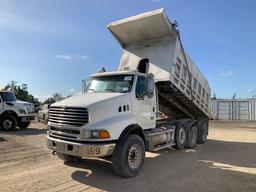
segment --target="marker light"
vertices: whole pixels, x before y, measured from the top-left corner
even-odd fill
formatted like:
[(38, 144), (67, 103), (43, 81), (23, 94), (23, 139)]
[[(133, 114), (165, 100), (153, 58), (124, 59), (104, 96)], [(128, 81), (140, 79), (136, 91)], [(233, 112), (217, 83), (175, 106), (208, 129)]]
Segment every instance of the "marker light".
[(110, 138), (110, 135), (108, 131), (104, 130), (100, 130), (99, 133), (99, 138), (104, 139)]

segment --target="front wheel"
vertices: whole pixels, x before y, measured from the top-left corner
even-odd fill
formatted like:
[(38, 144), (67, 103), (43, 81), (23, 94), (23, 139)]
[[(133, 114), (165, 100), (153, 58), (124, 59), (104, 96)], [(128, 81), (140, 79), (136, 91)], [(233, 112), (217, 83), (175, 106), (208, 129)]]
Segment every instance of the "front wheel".
[(15, 117), (8, 115), (4, 116), (1, 120), (1, 128), (6, 131), (10, 131), (16, 128), (17, 126), (17, 119)]
[(20, 122), (18, 126), (19, 126), (20, 129), (24, 129), (28, 127), (30, 124), (30, 122)]
[(206, 143), (207, 139), (208, 131), (208, 123), (206, 121), (202, 121), (198, 123), (198, 137), (197, 141), (199, 144), (203, 144)]
[(142, 138), (137, 135), (129, 135), (127, 139), (120, 142), (116, 148), (114, 153), (112, 157), (112, 163), (114, 171), (119, 175), (123, 177), (127, 177), (127, 178), (136, 176), (142, 168), (144, 163), (145, 155), (145, 146), (143, 141)]
[(185, 143), (186, 145), (186, 127), (185, 129), (184, 125), (180, 125), (182, 124), (178, 125), (175, 131), (175, 147), (178, 149), (184, 149)]

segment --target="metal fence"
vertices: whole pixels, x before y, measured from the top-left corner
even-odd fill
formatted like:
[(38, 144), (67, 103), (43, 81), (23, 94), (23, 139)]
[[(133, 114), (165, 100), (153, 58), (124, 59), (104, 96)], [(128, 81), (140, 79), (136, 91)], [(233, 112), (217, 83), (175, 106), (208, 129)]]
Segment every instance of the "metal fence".
[(211, 102), (210, 106), (211, 116), (212, 119), (225, 120), (256, 120), (256, 101), (255, 99), (247, 100), (236, 100), (216, 99), (212, 99)]

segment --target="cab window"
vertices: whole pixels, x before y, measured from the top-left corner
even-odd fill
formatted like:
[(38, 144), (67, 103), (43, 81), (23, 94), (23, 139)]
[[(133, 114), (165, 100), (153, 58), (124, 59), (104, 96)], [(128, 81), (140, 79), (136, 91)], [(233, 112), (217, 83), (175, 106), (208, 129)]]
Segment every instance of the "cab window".
[(136, 91), (136, 97), (139, 98), (140, 98), (144, 95), (145, 95), (147, 87), (146, 84), (146, 78), (143, 76), (138, 76), (137, 79), (136, 88), (135, 93)]
[(148, 77), (147, 80), (147, 91), (150, 92), (154, 92), (155, 82), (154, 84), (154, 79), (152, 77)]

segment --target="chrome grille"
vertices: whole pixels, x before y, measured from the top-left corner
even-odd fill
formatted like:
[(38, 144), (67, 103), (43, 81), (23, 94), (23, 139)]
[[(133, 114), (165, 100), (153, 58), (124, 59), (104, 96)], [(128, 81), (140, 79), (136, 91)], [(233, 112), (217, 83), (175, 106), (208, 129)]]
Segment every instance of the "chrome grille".
[(88, 112), (86, 108), (74, 107), (50, 107), (49, 112), (49, 122), (61, 124), (64, 124), (77, 126), (81, 126), (87, 123), (88, 123), (89, 116), (88, 118)]
[(80, 132), (79, 130), (64, 129), (55, 127), (50, 127), (50, 130), (56, 131), (61, 133), (61, 132), (65, 133), (74, 134), (78, 134), (79, 136)]

